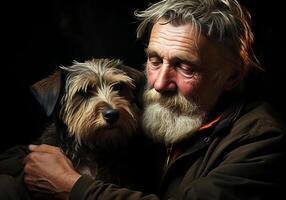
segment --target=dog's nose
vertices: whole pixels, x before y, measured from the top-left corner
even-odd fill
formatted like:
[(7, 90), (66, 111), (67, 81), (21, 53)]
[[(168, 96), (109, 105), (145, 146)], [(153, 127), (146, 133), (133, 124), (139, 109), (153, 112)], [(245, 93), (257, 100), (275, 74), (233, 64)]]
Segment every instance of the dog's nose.
[(106, 110), (102, 113), (103, 115), (104, 120), (110, 124), (113, 124), (119, 117), (119, 111), (111, 108)]

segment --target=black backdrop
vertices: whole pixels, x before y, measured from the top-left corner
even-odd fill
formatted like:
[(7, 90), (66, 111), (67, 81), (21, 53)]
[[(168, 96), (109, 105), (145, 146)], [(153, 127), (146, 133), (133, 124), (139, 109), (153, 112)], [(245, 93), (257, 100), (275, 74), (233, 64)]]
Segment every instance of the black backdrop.
[[(82, 61), (94, 57), (123, 58), (126, 64), (140, 68), (144, 62), (145, 58), (141, 42), (136, 40), (135, 32), (137, 24), (133, 16), (134, 9), (145, 9), (150, 1), (130, 1), (125, 0), (113, 1), (83, 0), (79, 1), (69, 0), (44, 0), (42, 1), (11, 1), (2, 6), (1, 23), (2, 40), (1, 79), (2, 93), (1, 97), (2, 111), (1, 151), (13, 145), (29, 143), (38, 137), (41, 129), (45, 126), (45, 116), (37, 103), (32, 97), (29, 90), (30, 85), (53, 72), (58, 65), (69, 65), (74, 60)], [(285, 71), (283, 62), (284, 50), (279, 50), (279, 46), (283, 49), (282, 41), (284, 33), (280, 30), (283, 25), (281, 5), (271, 4), (267, 1), (255, 0), (240, 0), (252, 13), (254, 33), (256, 37), (255, 50), (258, 58), (267, 71), (262, 76), (250, 78), (251, 87), (256, 88), (252, 94), (263, 96), (279, 110), (284, 118), (286, 117), (284, 102), (286, 97), (283, 97), (285, 80), (283, 76)]]

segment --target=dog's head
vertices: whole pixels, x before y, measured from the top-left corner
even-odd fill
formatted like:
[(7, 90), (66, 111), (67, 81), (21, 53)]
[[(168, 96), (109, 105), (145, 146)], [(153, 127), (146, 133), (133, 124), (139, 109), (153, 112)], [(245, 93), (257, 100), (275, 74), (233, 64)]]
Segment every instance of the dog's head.
[(142, 72), (122, 64), (121, 60), (99, 59), (94, 59), (82, 63), (78, 62), (74, 62), (72, 66), (66, 67), (62, 67), (52, 75), (34, 84), (31, 88), (36, 98), (43, 107), (48, 115), (56, 112), (58, 117), (67, 127), (68, 134), (76, 139), (78, 144), (85, 143), (89, 145), (96, 145), (117, 144), (124, 143), (136, 133), (139, 125), (139, 114), (140, 112), (136, 103), (137, 92), (140, 85), (144, 84), (144, 76)]

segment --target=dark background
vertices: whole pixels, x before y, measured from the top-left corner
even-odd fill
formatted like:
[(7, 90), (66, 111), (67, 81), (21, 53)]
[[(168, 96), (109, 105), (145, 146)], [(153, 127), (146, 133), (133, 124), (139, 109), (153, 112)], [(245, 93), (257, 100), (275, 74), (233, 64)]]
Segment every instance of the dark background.
[[(140, 69), (145, 60), (144, 47), (140, 41), (136, 41), (136, 31), (137, 24), (133, 14), (134, 10), (146, 8), (150, 1), (130, 1), (125, 0), (113, 1), (83, 0), (79, 1), (67, 0), (40, 0), (36, 1), (10, 1), (1, 6), (1, 57), (1, 85), (2, 91), (1, 100), (3, 113), (1, 123), (1, 151), (13, 145), (26, 144), (34, 140), (40, 135), (40, 131), (45, 125), (45, 115), (29, 91), (29, 86), (53, 72), (60, 65), (69, 65), (74, 60), (81, 61), (94, 57), (121, 58), (129, 65)], [(286, 82), (284, 75), (285, 70), (283, 45), (285, 32), (279, 29), (286, 23), (282, 19), (281, 5), (271, 4), (267, 1), (255, 0), (240, 0), (250, 10), (253, 20), (253, 28), (256, 39), (254, 48), (258, 58), (267, 71), (261, 75), (249, 79), (252, 91), (251, 95), (265, 97), (270, 103), (274, 105), (285, 119), (284, 92), (284, 86)]]

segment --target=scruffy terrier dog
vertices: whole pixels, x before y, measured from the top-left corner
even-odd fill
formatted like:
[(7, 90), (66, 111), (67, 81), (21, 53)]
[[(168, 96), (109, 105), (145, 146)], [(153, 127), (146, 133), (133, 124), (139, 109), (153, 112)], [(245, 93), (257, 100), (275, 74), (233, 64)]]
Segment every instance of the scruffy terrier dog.
[(130, 168), (136, 168), (132, 163), (134, 160), (132, 153), (136, 147), (136, 140), (140, 133), (139, 122), (140, 110), (136, 103), (136, 98), (138, 90), (137, 85), (142, 84), (143, 77), (143, 73), (130, 67), (123, 65), (120, 60), (100, 59), (94, 59), (82, 63), (74, 62), (72, 66), (66, 67), (62, 67), (52, 75), (34, 84), (31, 88), (33, 93), (38, 101), (44, 108), (48, 116), (52, 116), (52, 120), (51, 124), (43, 134), (41, 138), (41, 143), (59, 146), (62, 150), (72, 161), (76, 169), (82, 174), (89, 174), (98, 179), (119, 184), (128, 184), (133, 181), (128, 179), (135, 174), (130, 173)]

